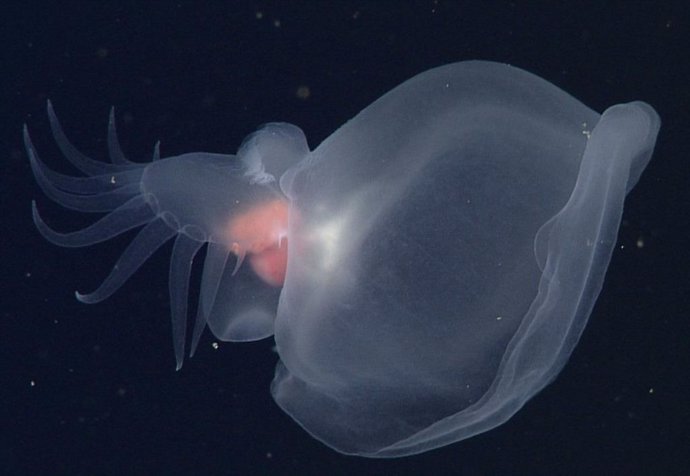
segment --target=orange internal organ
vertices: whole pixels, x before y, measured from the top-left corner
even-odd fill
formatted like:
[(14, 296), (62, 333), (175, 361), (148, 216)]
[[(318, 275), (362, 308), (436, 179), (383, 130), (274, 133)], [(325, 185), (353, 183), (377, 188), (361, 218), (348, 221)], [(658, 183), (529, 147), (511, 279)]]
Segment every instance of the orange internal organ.
[(272, 286), (279, 287), (284, 284), (287, 262), (287, 247), (288, 207), (287, 203), (281, 200), (274, 200), (260, 204), (233, 218), (226, 228), (226, 238), (230, 244), (231, 251), (241, 259), (247, 254), (252, 269), (263, 281)]

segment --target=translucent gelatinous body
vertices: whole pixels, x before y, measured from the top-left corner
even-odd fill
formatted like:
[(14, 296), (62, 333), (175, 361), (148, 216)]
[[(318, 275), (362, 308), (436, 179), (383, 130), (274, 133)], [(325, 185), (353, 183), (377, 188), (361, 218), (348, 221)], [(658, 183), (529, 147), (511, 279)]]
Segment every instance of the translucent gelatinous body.
[(102, 287), (81, 299), (90, 303), (107, 297), (163, 242), (177, 234), (170, 274), (176, 352), (181, 366), (189, 264), (201, 245), (208, 242), (193, 347), (206, 323), (221, 340), (251, 340), (274, 335), (280, 359), (271, 391), (277, 403), (313, 436), (340, 452), (373, 457), (392, 457), (414, 454), (467, 438), (503, 423), (559, 373), (578, 340), (600, 290), (615, 241), (626, 193), (633, 187), (650, 158), (660, 122), (652, 107), (638, 101), (611, 107), (600, 115), (553, 85), (523, 70), (496, 63), (473, 61), (439, 67), (416, 76), (381, 97), (310, 152), (299, 128), (286, 124), (270, 124), (246, 140), (237, 156), (195, 153), (139, 165), (126, 161), (116, 143), (112, 119), (109, 137), (112, 165), (83, 158), (66, 140), (50, 108), (49, 113), (57, 141), (68, 158), (89, 177), (75, 178), (56, 174), (42, 165), (26, 133), (27, 150), (37, 179), (49, 196), (67, 207), (85, 211), (113, 211), (90, 229), (65, 235), (51, 231), (35, 213), (37, 226), (48, 239), (64, 246), (88, 245), (135, 226), (145, 226)]

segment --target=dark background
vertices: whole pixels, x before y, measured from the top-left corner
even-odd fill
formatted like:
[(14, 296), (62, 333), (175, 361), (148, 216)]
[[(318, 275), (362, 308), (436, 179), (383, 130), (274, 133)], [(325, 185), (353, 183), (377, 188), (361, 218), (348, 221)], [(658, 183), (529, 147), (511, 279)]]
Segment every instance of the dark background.
[[(0, 474), (140, 475), (185, 474), (461, 474), (465, 475), (688, 474), (690, 443), (688, 280), (689, 77), (688, 54), (690, 19), (687, 1), (534, 2), (434, 1), (149, 1), (4, 1), (0, 7), (0, 241)], [(379, 96), (415, 74), (436, 66), (467, 59), (485, 59), (511, 63), (549, 80), (598, 111), (616, 103), (639, 99), (654, 105), (663, 121), (653, 160), (627, 201), (618, 243), (603, 290), (582, 339), (561, 375), (509, 422), (487, 433), (425, 454), (391, 461), (340, 456), (307, 435), (272, 403), (268, 388), (276, 359), (269, 342), (212, 346), (214, 340), (206, 333), (197, 356), (175, 373), (170, 334), (167, 276), (170, 245), (155, 255), (116, 295), (101, 304), (86, 306), (73, 299), (74, 290), (90, 291), (106, 275), (132, 234), (90, 249), (70, 250), (49, 245), (35, 230), (30, 219), (30, 200), (37, 199), (47, 221), (66, 231), (80, 227), (91, 220), (50, 203), (34, 183), (21, 142), (21, 124), (28, 122), (38, 149), (50, 166), (69, 172), (51, 140), (45, 112), (46, 98), (52, 99), (69, 137), (88, 155), (104, 158), (108, 107), (116, 105), (123, 148), (136, 160), (149, 158), (155, 141), (161, 138), (163, 156), (198, 150), (233, 153), (244, 136), (266, 121), (292, 121), (304, 130), (312, 148)], [(301, 100), (295, 91), (306, 85), (311, 95)]]

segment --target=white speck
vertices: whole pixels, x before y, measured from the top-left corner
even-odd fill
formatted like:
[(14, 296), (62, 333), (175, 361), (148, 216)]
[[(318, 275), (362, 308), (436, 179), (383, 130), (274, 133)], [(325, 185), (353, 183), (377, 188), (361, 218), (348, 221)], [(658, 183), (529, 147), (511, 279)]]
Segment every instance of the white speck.
[(587, 128), (587, 124), (588, 123), (584, 122), (582, 124), (583, 131), (582, 129), (582, 134), (586, 136), (588, 140), (591, 138), (591, 131)]

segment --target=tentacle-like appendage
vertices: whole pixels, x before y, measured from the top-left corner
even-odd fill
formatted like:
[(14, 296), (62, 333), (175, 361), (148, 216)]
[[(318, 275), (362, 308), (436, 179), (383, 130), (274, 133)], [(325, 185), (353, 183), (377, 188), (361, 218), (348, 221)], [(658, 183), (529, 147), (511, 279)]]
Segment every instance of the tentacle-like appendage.
[(38, 230), (45, 239), (54, 244), (65, 247), (81, 247), (88, 246), (108, 240), (127, 231), (146, 224), (154, 218), (154, 213), (142, 195), (133, 198), (112, 212), (86, 228), (77, 231), (66, 233), (59, 233), (48, 226), (40, 216), (35, 202), (32, 202), (33, 221)]
[(229, 248), (225, 245), (211, 242), (208, 246), (204, 263), (201, 284), (201, 294), (199, 298), (198, 307), (191, 343), (190, 352), (189, 356), (193, 357), (206, 324), (218, 291), (230, 252)]
[[(30, 138), (26, 125), (23, 131), (25, 146), (36, 181), (47, 196), (64, 207), (83, 212), (103, 212), (110, 211), (120, 206), (136, 195), (140, 193), (139, 182), (142, 166), (132, 170), (132, 178), (138, 180), (135, 182), (126, 181), (118, 187), (109, 191), (109, 187), (104, 186), (99, 190), (96, 184), (102, 184), (102, 178), (90, 177), (80, 182), (73, 181), (75, 178), (56, 173), (49, 169), (40, 159)], [(70, 191), (62, 191), (58, 185), (63, 185), (67, 188), (78, 188), (80, 184), (86, 189), (94, 190), (93, 194), (76, 194)], [(54, 183), (51, 178), (55, 179)]]
[(117, 135), (115, 119), (114, 107), (112, 107), (109, 116), (107, 141), (108, 143), (108, 149), (111, 162), (115, 165), (122, 165), (126, 166), (137, 165), (137, 164), (127, 159), (121, 148)]
[(205, 243), (190, 238), (181, 232), (176, 238), (170, 263), (169, 282), (169, 287), (174, 349), (176, 360), (176, 369), (179, 370), (182, 366), (184, 359), (184, 347), (186, 339), (189, 282), (194, 256)]
[(160, 140), (155, 143), (154, 150), (152, 158), (152, 161), (156, 161), (160, 159)]
[(47, 111), (53, 136), (59, 148), (63, 154), (77, 169), (90, 176), (97, 175), (112, 174), (140, 166), (138, 164), (116, 165), (94, 160), (83, 154), (73, 146), (66, 136), (58, 120), (50, 101), (47, 102)]
[(96, 290), (87, 294), (76, 293), (77, 299), (85, 303), (93, 303), (102, 301), (114, 293), (156, 250), (175, 235), (177, 231), (168, 226), (162, 218), (156, 218), (145, 226), (128, 246), (112, 269), (110, 274)]

